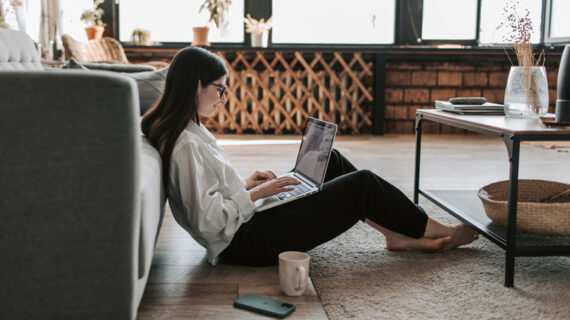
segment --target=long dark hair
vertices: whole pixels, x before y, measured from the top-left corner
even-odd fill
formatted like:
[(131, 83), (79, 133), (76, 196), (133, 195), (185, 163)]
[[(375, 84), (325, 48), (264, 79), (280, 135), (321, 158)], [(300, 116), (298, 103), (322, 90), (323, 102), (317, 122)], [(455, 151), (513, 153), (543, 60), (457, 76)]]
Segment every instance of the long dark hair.
[(220, 57), (204, 49), (195, 47), (188, 47), (179, 51), (174, 58), (167, 73), (164, 90), (158, 102), (144, 114), (141, 124), (142, 131), (156, 149), (160, 152), (162, 160), (163, 184), (167, 190), (171, 156), (177, 139), (188, 124), (192, 120), (199, 124), (198, 107), (196, 103), (196, 95), (199, 81), (204, 85), (217, 79), (228, 73), (225, 63)]

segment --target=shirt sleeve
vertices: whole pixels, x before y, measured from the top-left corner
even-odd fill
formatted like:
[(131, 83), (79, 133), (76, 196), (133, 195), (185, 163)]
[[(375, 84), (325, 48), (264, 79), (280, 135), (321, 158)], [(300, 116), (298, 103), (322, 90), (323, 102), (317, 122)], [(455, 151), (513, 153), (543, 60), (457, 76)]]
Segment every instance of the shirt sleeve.
[(223, 238), (231, 238), (241, 225), (252, 217), (254, 213), (254, 204), (251, 200), (249, 192), (243, 188), (243, 182), (227, 161), (222, 161), (205, 149), (200, 152), (199, 147), (192, 142), (182, 144), (172, 159), (171, 178), (176, 179), (180, 188), (179, 192), (190, 228), (208, 241), (213, 241)]

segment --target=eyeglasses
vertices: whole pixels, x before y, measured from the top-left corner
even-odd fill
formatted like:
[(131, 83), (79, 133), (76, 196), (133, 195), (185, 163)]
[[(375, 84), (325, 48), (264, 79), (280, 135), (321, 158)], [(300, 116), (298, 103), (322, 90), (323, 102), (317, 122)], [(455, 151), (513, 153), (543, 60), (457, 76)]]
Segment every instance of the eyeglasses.
[(206, 84), (215, 86), (216, 87), (221, 88), (221, 91), (218, 91), (219, 95), (219, 99), (220, 98), (224, 95), (225, 91), (228, 87), (228, 86), (211, 82), (206, 82)]

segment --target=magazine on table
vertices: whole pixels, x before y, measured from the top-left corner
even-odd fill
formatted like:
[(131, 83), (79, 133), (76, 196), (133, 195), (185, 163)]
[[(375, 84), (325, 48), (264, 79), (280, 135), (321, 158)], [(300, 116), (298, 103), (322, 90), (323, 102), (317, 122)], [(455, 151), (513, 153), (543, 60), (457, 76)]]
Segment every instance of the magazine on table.
[(435, 103), (435, 108), (442, 110), (459, 114), (504, 114), (504, 105), (495, 103), (487, 102), (480, 104), (454, 104), (448, 101), (436, 100)]

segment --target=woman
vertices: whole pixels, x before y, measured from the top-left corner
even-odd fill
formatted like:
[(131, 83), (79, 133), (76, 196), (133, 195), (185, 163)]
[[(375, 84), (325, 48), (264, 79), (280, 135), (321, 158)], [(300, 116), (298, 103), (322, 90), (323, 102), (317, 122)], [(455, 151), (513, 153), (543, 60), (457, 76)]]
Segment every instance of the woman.
[(291, 177), (278, 177), (271, 171), (257, 171), (244, 181), (232, 167), (225, 153), (216, 142), (215, 138), (200, 122), (201, 117), (211, 117), (219, 107), (227, 102), (225, 92), (228, 71), (222, 59), (206, 50), (198, 48), (184, 48), (176, 55), (169, 68), (163, 94), (158, 102), (143, 117), (141, 129), (162, 156), (164, 183), (175, 220), (197, 241), (206, 248), (208, 261), (215, 265), (219, 258), (232, 263), (257, 266), (277, 264), (279, 252), (290, 250), (306, 251), (332, 239), (352, 227), (360, 219), (384, 234), (388, 250), (407, 250), (440, 251), (469, 243), (477, 239), (477, 233), (465, 225), (447, 226), (430, 219), (421, 208), (412, 203), (401, 191), (368, 170), (357, 170), (338, 150), (333, 150), (326, 174), (324, 186), (320, 192), (254, 215), (254, 201), (289, 190), (300, 182)]

